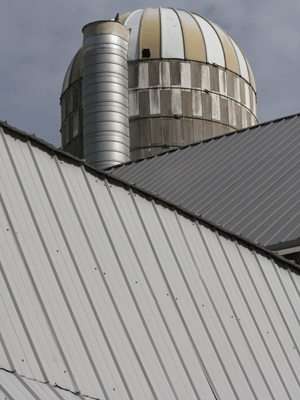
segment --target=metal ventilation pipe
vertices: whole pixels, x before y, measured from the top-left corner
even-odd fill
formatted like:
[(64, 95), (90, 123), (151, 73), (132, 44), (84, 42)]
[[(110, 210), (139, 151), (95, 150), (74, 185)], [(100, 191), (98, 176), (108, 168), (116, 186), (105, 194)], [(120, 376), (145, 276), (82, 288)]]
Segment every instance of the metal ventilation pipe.
[(128, 70), (127, 59), (129, 35), (128, 29), (118, 22), (108, 21), (97, 21), (84, 26), (82, 30), (84, 35), (83, 44), (83, 50), (82, 73), (83, 77), (82, 86), (83, 110), (83, 154), (88, 163), (101, 169), (131, 160), (130, 159), (129, 118), (128, 95)]

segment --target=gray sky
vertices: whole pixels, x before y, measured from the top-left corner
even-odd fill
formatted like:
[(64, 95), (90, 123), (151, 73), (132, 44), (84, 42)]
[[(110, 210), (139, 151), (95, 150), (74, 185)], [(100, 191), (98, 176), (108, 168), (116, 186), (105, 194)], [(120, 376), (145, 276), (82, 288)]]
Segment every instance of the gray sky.
[(262, 122), (300, 112), (300, 0), (230, 0), (174, 1), (170, 2), (158, 1), (147, 2), (135, 1), (67, 0), (1, 0), (0, 27), (0, 119), (7, 120), (9, 124), (29, 133), (33, 133), (56, 146), (60, 146), (60, 108), (59, 101), (63, 79), (68, 66), (76, 51), (82, 43), (82, 27), (91, 21), (113, 18), (117, 12), (121, 14), (141, 8), (154, 7), (172, 7), (195, 12), (215, 22), (232, 36), (240, 46), (251, 66), (256, 81), (258, 97), (258, 120)]

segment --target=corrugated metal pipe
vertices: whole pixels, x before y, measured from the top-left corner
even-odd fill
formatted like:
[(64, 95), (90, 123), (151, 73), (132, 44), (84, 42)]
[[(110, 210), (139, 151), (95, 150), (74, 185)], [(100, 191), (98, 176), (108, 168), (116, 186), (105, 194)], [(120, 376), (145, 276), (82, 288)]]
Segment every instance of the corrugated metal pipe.
[(100, 169), (130, 160), (129, 118), (128, 93), (128, 66), (127, 61), (129, 34), (128, 28), (118, 22), (110, 21), (97, 21), (84, 26), (82, 30), (84, 35), (83, 42), (82, 80), (83, 112), (83, 154), (88, 163)]

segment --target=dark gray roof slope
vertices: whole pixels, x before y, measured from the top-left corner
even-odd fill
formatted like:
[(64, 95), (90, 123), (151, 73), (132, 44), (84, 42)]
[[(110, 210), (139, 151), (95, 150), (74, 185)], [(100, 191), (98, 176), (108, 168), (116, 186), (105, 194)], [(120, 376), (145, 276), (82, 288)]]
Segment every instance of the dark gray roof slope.
[(298, 114), (235, 132), (175, 150), (164, 153), (157, 156), (122, 165), (108, 171), (114, 175), (156, 194), (230, 230), (265, 246), (275, 245), (281, 242), (290, 242), (296, 245), (300, 242), (300, 125), (300, 115)]

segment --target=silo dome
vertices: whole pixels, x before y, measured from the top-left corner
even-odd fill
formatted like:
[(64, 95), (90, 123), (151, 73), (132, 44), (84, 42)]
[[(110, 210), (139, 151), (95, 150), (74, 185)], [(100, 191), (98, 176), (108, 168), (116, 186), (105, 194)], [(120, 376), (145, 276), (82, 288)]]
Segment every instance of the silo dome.
[(194, 13), (170, 8), (149, 8), (145, 10), (139, 10), (125, 14), (120, 17), (120, 22), (130, 29), (130, 38), (128, 54), (128, 61), (142, 60), (146, 58), (153, 59), (178, 59), (202, 62), (220, 66), (229, 70), (239, 75), (247, 81), (255, 89), (255, 81), (250, 67), (245, 57), (236, 42), (222, 29), (214, 23)]
[[(130, 150), (132, 160), (156, 154), (167, 149), (179, 147), (204, 139), (256, 124), (256, 90), (254, 78), (248, 62), (236, 42), (222, 29), (214, 23), (195, 13), (169, 8), (150, 8), (127, 13), (119, 17), (119, 22), (129, 29), (128, 62), (128, 88), (129, 110)], [(82, 148), (83, 123), (82, 118), (82, 46), (73, 59), (67, 71), (63, 84), (61, 101), (62, 113), (62, 148), (83, 159)]]

